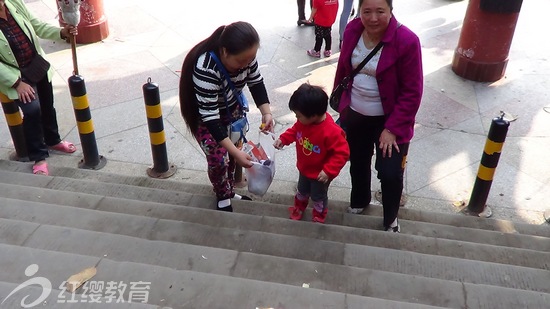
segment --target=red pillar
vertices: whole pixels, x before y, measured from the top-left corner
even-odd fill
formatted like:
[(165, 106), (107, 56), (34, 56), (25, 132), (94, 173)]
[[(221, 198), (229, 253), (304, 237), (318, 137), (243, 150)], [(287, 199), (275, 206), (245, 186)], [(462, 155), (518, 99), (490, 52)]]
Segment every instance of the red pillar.
[[(78, 34), (76, 37), (76, 42), (82, 44), (92, 43), (100, 41), (108, 37), (109, 33), (108, 22), (106, 16), (104, 15), (103, 0), (82, 0), (80, 6), (80, 22), (78, 26)], [(66, 24), (63, 19), (59, 6), (56, 0), (59, 11), (59, 22), (62, 27)]]
[(459, 40), (452, 63), (452, 69), (457, 75), (470, 80), (482, 82), (489, 82), (496, 81), (503, 77), (508, 60), (508, 56), (515, 28), (523, 0), (470, 0), (464, 20)]

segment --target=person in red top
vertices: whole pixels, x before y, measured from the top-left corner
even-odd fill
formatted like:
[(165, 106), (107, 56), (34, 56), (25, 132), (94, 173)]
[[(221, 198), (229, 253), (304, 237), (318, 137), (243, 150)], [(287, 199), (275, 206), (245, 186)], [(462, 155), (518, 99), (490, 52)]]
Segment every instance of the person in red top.
[(300, 221), (307, 206), (310, 196), (313, 202), (312, 221), (324, 223), (327, 213), (327, 204), (328, 200), (327, 193), (330, 182), (337, 176), (348, 160), (350, 152), (344, 131), (338, 126), (327, 112), (328, 100), (328, 95), (321, 87), (304, 83), (293, 93), (289, 101), (289, 108), (295, 113), (297, 121), (293, 126), (285, 131), (274, 143), (274, 148), (279, 149), (296, 141), (297, 161), (297, 167), (300, 174), (294, 204), (289, 210), (291, 219)]
[(338, 0), (313, 0), (313, 4), (311, 14), (308, 22), (315, 24), (315, 42), (314, 49), (308, 50), (307, 54), (313, 57), (320, 58), (321, 53), (320, 53), (323, 41), (325, 41), (325, 46), (324, 57), (330, 57), (331, 55), (332, 35), (331, 37), (332, 26), (335, 22), (338, 10)]

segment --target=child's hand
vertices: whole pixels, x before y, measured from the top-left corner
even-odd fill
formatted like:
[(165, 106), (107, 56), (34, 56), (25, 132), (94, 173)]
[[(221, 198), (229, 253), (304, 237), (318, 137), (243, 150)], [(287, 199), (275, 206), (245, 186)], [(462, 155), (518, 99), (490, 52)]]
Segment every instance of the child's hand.
[(328, 183), (329, 182), (329, 178), (327, 174), (323, 171), (321, 171), (317, 177), (317, 181), (324, 183)]
[(280, 139), (276, 139), (278, 140), (275, 140), (274, 145), (273, 143), (274, 148), (278, 149), (279, 150), (283, 148), (283, 145), (281, 140)]

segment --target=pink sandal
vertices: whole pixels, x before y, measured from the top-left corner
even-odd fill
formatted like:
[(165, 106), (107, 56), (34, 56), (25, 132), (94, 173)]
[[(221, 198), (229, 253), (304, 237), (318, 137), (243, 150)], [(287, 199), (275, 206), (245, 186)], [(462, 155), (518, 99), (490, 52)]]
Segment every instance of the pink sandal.
[(50, 149), (66, 153), (74, 153), (76, 150), (76, 148), (74, 144), (66, 141), (62, 141), (56, 145), (48, 147), (50, 148)]
[(33, 165), (32, 172), (33, 170), (33, 174), (38, 175), (43, 175), (47, 176), (49, 175), (48, 166), (47, 162), (43, 162), (45, 163), (37, 164)]

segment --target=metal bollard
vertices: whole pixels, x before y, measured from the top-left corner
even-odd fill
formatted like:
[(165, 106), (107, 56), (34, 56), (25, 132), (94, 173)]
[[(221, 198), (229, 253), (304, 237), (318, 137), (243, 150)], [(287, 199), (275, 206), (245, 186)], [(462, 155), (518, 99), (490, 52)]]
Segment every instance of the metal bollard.
[(99, 155), (95, 135), (91, 114), (88, 101), (84, 79), (78, 75), (72, 75), (68, 80), (70, 92), (72, 99), (73, 106), (83, 153), (84, 157), (79, 163), (79, 168), (97, 170), (103, 168), (107, 161), (104, 157)]
[(147, 84), (142, 85), (148, 125), (153, 159), (153, 166), (147, 169), (147, 173), (150, 177), (163, 179), (172, 176), (176, 171), (176, 166), (168, 162), (166, 145), (162, 114), (158, 84), (151, 82), (151, 78), (148, 78)]
[(23, 125), (23, 121), (18, 105), (14, 103), (14, 101), (10, 99), (4, 94), (0, 93), (0, 101), (2, 106), (12, 139), (15, 149), (15, 153), (10, 154), (10, 160), (16, 161), (27, 162), (29, 161), (28, 157), (28, 153), (26, 145), (26, 141), (24, 133)]
[(509, 126), (510, 122), (504, 118), (504, 112), (501, 116), (493, 119), (491, 125), (478, 171), (477, 176), (467, 208), (467, 212), (470, 214), (489, 218), (492, 214), (491, 209), (486, 204), (496, 167), (497, 167), (503, 145)]

